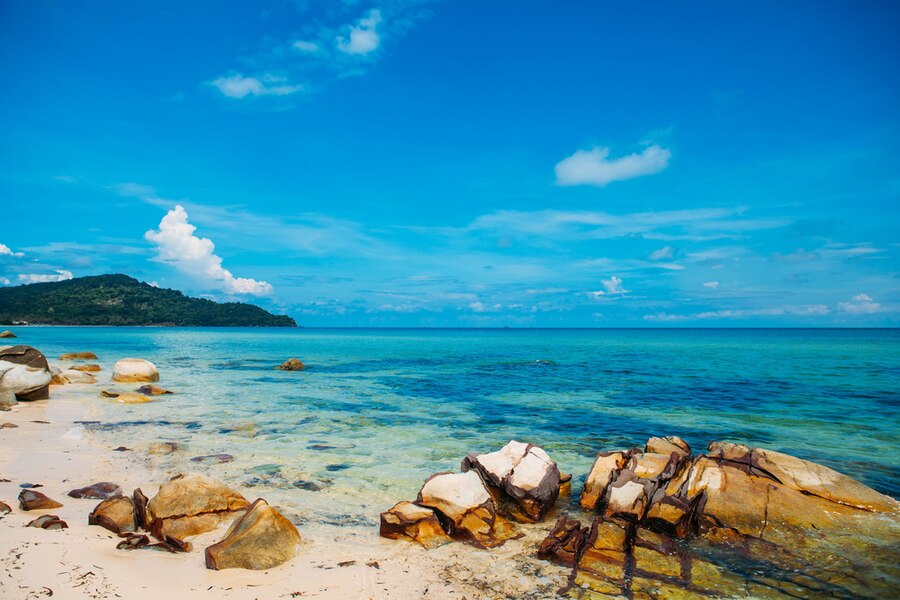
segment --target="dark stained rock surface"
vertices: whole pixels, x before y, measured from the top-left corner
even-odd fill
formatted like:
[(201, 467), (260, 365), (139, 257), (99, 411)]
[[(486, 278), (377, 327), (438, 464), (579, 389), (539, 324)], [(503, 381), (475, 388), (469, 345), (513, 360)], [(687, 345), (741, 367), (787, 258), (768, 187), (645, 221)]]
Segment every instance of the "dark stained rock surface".
[(433, 509), (417, 505), (410, 502), (402, 501), (380, 515), (380, 536), (392, 539), (406, 539), (418, 543), (428, 549), (434, 548), (451, 541), (450, 537), (445, 533), (437, 516)]
[(68, 528), (67, 523), (55, 515), (43, 515), (29, 522), (26, 526), (40, 528), (47, 530), (59, 530)]
[(221, 541), (207, 548), (205, 552), (206, 566), (211, 569), (241, 568), (259, 570), (273, 568), (295, 557), (301, 537), (295, 526), (276, 509), (270, 506), (262, 499), (258, 499), (237, 518)]
[(559, 564), (570, 567), (574, 566), (583, 549), (588, 537), (588, 529), (582, 526), (580, 522), (574, 519), (569, 519), (564, 515), (559, 517), (553, 529), (547, 537), (540, 545), (537, 553), (538, 557)]
[(148, 512), (149, 500), (139, 487), (133, 491), (132, 499), (135, 513), (135, 521), (138, 528), (149, 529), (151, 524), (151, 518)]
[(43, 494), (32, 489), (25, 489), (20, 492), (18, 497), (21, 509), (26, 511), (35, 510), (47, 510), (62, 507), (62, 504), (51, 499)]
[(73, 498), (96, 499), (106, 499), (121, 494), (121, 489), (117, 484), (110, 482), (99, 482), (86, 487), (71, 490), (67, 495)]
[(135, 509), (132, 498), (120, 495), (104, 500), (95, 507), (88, 517), (88, 524), (93, 525), (98, 525), (105, 528), (114, 533), (118, 534), (129, 533), (136, 530)]

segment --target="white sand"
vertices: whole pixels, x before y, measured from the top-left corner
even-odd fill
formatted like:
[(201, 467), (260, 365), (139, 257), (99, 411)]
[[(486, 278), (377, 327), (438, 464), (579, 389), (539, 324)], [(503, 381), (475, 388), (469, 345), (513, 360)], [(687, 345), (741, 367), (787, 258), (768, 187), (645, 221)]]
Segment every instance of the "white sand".
[[(99, 392), (96, 386), (51, 387), (52, 400), (18, 404), (11, 412), (0, 412), (0, 423), (9, 422), (19, 427), (0, 429), (0, 479), (0, 499), (13, 507), (13, 512), (0, 518), (0, 598), (124, 598), (128, 599), (215, 598), (379, 598), (401, 599), (550, 598), (565, 583), (566, 570), (532, 558), (538, 542), (552, 526), (553, 516), (541, 525), (525, 527), (526, 537), (487, 552), (457, 542), (428, 552), (412, 543), (379, 538), (377, 528), (349, 529), (307, 523), (299, 528), (304, 541), (296, 558), (283, 566), (263, 572), (240, 570), (213, 571), (205, 568), (203, 549), (222, 538), (224, 529), (192, 538), (194, 550), (187, 554), (170, 554), (148, 550), (116, 550), (117, 537), (103, 528), (87, 525), (87, 515), (99, 501), (68, 498), (67, 491), (101, 481), (115, 481), (127, 493), (139, 486), (151, 498), (161, 482), (159, 475), (153, 477), (138, 452), (115, 452), (91, 439), (75, 421), (92, 419), (90, 404), (78, 397)], [(17, 500), (21, 483), (42, 483), (38, 490), (65, 506), (51, 511), (21, 511)], [(45, 513), (60, 515), (70, 528), (52, 532), (24, 526), (31, 520)], [(264, 491), (257, 488), (245, 494), (252, 499)], [(356, 561), (348, 566), (338, 566), (343, 561)]]

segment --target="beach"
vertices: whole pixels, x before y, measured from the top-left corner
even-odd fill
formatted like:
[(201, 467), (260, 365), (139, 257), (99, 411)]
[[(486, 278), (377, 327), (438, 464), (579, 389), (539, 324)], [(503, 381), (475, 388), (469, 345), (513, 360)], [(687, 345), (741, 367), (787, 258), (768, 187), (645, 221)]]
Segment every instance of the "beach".
[[(852, 417), (827, 420), (836, 407), (816, 405), (814, 393), (802, 404), (794, 394), (811, 388), (803, 373), (804, 361), (818, 361), (824, 371), (844, 369), (848, 355), (866, 364), (853, 388), (834, 383), (828, 390), (858, 404), (881, 403), (885, 425), (895, 417), (888, 401), (896, 396), (896, 372), (888, 366), (897, 350), (894, 333), (757, 335), (744, 343), (732, 333), (678, 336), (583, 332), (257, 332), (218, 330), (127, 330), (76, 328), (22, 328), (20, 341), (44, 350), (52, 362), (65, 351), (92, 350), (99, 355), (98, 383), (51, 386), (51, 399), (20, 403), (0, 418), (18, 427), (0, 429), (0, 479), (0, 499), (13, 506), (23, 483), (41, 484), (37, 490), (65, 505), (52, 511), (69, 524), (58, 532), (23, 526), (40, 513), (15, 510), (0, 520), (0, 557), (5, 572), (0, 583), (4, 596), (81, 598), (182, 596), (238, 598), (551, 598), (568, 583), (569, 569), (535, 557), (537, 548), (561, 513), (591, 519), (576, 502), (597, 450), (638, 445), (641, 435), (687, 432), (745, 441), (765, 430), (768, 443), (791, 434), (794, 448), (850, 472), (885, 492), (895, 485), (895, 457), (873, 454), (869, 465), (860, 460), (879, 439), (879, 421), (870, 419), (868, 432), (856, 432)], [(249, 499), (264, 498), (295, 524), (303, 538), (296, 559), (266, 571), (205, 569), (202, 549), (222, 538), (225, 527), (191, 538), (195, 549), (187, 554), (116, 550), (117, 536), (86, 521), (97, 500), (68, 498), (67, 491), (101, 481), (114, 481), (127, 493), (139, 486), (149, 497), (174, 474), (200, 472), (230, 485)], [(574, 473), (572, 496), (560, 498), (544, 522), (518, 526), (524, 536), (488, 550), (457, 542), (429, 550), (412, 543), (381, 538), (378, 533), (379, 514), (401, 500), (412, 500), (429, 474), (456, 470), (466, 453), (495, 451), (512, 438), (542, 445), (565, 472)], [(806, 352), (769, 390), (781, 388), (779, 397), (760, 398), (756, 410), (793, 398), (793, 422), (787, 425), (711, 411), (703, 399), (723, 393), (710, 381), (697, 385), (694, 409), (662, 399), (626, 410), (613, 394), (624, 380), (633, 403), (653, 376), (648, 366), (680, 347), (683, 378), (693, 353), (740, 356), (763, 340), (772, 356), (804, 346)], [(160, 368), (160, 384), (176, 392), (145, 404), (125, 405), (99, 395), (101, 390), (124, 392), (138, 386), (109, 382), (114, 362), (126, 356), (147, 356)], [(300, 356), (310, 368), (293, 374), (273, 369), (290, 354)], [(578, 409), (598, 415), (592, 423), (574, 419)], [(839, 450), (823, 442), (829, 435), (846, 440)], [(174, 444), (170, 454), (151, 450), (158, 443)], [(722, 377), (748, 381), (751, 374), (731, 372)], [(592, 362), (591, 352), (607, 357), (603, 368)], [(555, 417), (544, 422), (535, 417), (543, 408)], [(796, 426), (803, 418), (814, 424), (803, 430)], [(676, 377), (669, 372), (669, 389), (677, 389)], [(441, 390), (431, 389), (427, 381), (441, 382)], [(859, 352), (873, 346), (887, 351)], [(477, 388), (473, 379), (488, 378)], [(482, 353), (473, 364), (474, 348)]]

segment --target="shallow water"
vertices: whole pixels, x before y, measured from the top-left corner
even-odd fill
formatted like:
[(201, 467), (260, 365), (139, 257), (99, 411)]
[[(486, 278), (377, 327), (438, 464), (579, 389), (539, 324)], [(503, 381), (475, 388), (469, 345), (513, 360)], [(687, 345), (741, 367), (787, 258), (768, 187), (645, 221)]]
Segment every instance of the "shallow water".
[[(466, 452), (495, 450), (512, 438), (543, 445), (564, 471), (575, 473), (575, 494), (597, 450), (641, 446), (649, 435), (681, 435), (698, 451), (710, 440), (729, 440), (776, 449), (831, 466), (897, 498), (900, 494), (897, 424), (900, 416), (900, 330), (483, 330), (107, 328), (18, 328), (19, 342), (40, 348), (52, 361), (62, 353), (86, 350), (98, 353), (103, 370), (97, 386), (81, 386), (95, 422), (82, 425), (106, 444), (140, 449), (157, 440), (177, 441), (184, 449), (157, 459), (159, 469), (183, 470), (188, 464), (295, 508), (303, 520), (342, 525), (375, 525), (379, 513), (400, 499), (413, 499), (424, 479), (433, 472), (456, 469)], [(178, 392), (150, 404), (125, 406), (97, 397), (100, 389), (131, 389), (135, 387), (108, 383), (115, 360), (129, 356), (146, 358), (159, 366), (162, 385)], [(188, 463), (190, 457), (219, 453), (233, 454), (236, 460), (222, 464)], [(272, 368), (289, 357), (298, 357), (310, 367), (302, 372), (281, 372)]]

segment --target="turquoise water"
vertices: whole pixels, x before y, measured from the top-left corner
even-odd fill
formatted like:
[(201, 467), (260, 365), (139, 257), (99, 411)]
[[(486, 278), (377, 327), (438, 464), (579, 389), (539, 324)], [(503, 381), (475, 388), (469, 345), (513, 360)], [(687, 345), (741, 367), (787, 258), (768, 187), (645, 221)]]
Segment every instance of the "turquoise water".
[[(367, 525), (396, 500), (413, 498), (425, 478), (433, 472), (454, 469), (468, 451), (489, 451), (514, 438), (543, 445), (564, 471), (576, 473), (576, 492), (597, 450), (642, 445), (648, 436), (677, 434), (699, 450), (710, 440), (730, 440), (775, 449), (827, 464), (895, 497), (900, 496), (900, 457), (897, 432), (900, 414), (900, 330), (498, 330), (69, 328), (18, 328), (19, 342), (36, 346), (52, 359), (64, 352), (90, 350), (100, 355), (100, 384), (80, 387), (93, 415), (83, 430), (109, 445), (138, 448), (153, 440), (176, 440), (183, 448), (169, 457), (151, 458), (160, 473), (188, 464), (296, 507), (307, 518), (322, 522)], [(161, 384), (178, 392), (151, 404), (124, 406), (98, 397), (99, 389), (136, 387), (109, 384), (113, 362), (128, 355), (156, 362), (161, 374)], [(189, 457), (222, 452), (236, 456), (227, 464), (187, 463)], [(272, 368), (289, 357), (298, 357), (310, 367), (304, 372), (279, 372)]]

